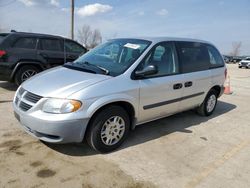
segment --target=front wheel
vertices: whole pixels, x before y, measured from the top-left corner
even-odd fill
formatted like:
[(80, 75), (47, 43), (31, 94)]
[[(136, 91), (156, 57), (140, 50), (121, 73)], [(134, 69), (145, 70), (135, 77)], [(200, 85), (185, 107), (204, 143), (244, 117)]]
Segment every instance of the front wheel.
[(90, 126), (87, 132), (86, 138), (89, 145), (94, 149), (100, 152), (104, 153), (112, 151), (118, 148), (123, 142), (129, 133), (130, 121), (128, 114), (122, 107), (118, 106), (109, 106), (99, 112), (91, 121), (89, 125)]
[(199, 106), (197, 110), (198, 114), (202, 115), (203, 116), (210, 116), (213, 112), (215, 109), (217, 102), (218, 92), (216, 90), (212, 89), (208, 92), (208, 93), (202, 104)]

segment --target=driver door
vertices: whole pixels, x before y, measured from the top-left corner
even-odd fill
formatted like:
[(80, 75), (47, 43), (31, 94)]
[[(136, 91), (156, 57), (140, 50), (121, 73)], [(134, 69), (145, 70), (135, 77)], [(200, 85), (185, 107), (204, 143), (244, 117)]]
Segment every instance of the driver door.
[(156, 67), (158, 71), (156, 74), (144, 77), (144, 78), (139, 80), (140, 90), (140, 95), (139, 114), (138, 123), (146, 122), (147, 121), (169, 115), (179, 111), (179, 107), (182, 94), (182, 76), (179, 72), (179, 68), (176, 54), (174, 44), (171, 42), (164, 42), (156, 45), (140, 64), (137, 70), (141, 70), (147, 66), (152, 65)]

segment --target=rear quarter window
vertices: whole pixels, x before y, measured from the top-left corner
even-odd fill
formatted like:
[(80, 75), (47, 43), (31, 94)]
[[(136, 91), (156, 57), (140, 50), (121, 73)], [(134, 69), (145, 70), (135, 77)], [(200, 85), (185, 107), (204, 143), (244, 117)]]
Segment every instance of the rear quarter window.
[(181, 71), (184, 73), (194, 72), (199, 71), (208, 70), (210, 66), (210, 60), (207, 48), (206, 47), (203, 43), (193, 42), (176, 42), (177, 50), (180, 63), (181, 67)]
[(210, 45), (207, 45), (208, 55), (209, 53), (210, 67), (213, 68), (220, 67), (224, 66), (224, 62), (221, 55), (220, 54), (218, 50), (214, 47)]
[(0, 35), (0, 44), (2, 42), (5, 37), (5, 36)]
[(7, 35), (8, 34), (0, 34), (0, 44), (2, 42)]
[(82, 53), (85, 53), (86, 51), (84, 48), (75, 42), (67, 40), (65, 42), (65, 46), (66, 52), (75, 53), (80, 53), (78, 54)]
[(5, 36), (0, 36), (0, 43), (3, 41), (4, 37)]

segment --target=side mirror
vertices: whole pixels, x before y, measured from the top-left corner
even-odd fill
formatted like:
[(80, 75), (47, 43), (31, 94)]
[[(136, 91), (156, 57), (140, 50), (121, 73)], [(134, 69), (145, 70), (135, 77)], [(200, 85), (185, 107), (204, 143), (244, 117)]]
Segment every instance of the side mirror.
[(135, 72), (135, 76), (138, 78), (142, 78), (146, 76), (156, 74), (158, 71), (156, 67), (157, 66), (151, 65), (150, 65), (146, 67), (142, 70), (138, 71)]

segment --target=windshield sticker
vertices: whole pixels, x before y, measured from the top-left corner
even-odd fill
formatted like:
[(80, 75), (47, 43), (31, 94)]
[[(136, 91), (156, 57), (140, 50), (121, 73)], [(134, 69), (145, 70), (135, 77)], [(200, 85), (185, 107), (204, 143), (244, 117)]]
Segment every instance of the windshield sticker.
[(135, 49), (141, 48), (140, 47), (140, 45), (136, 44), (128, 43), (123, 46), (125, 47)]

